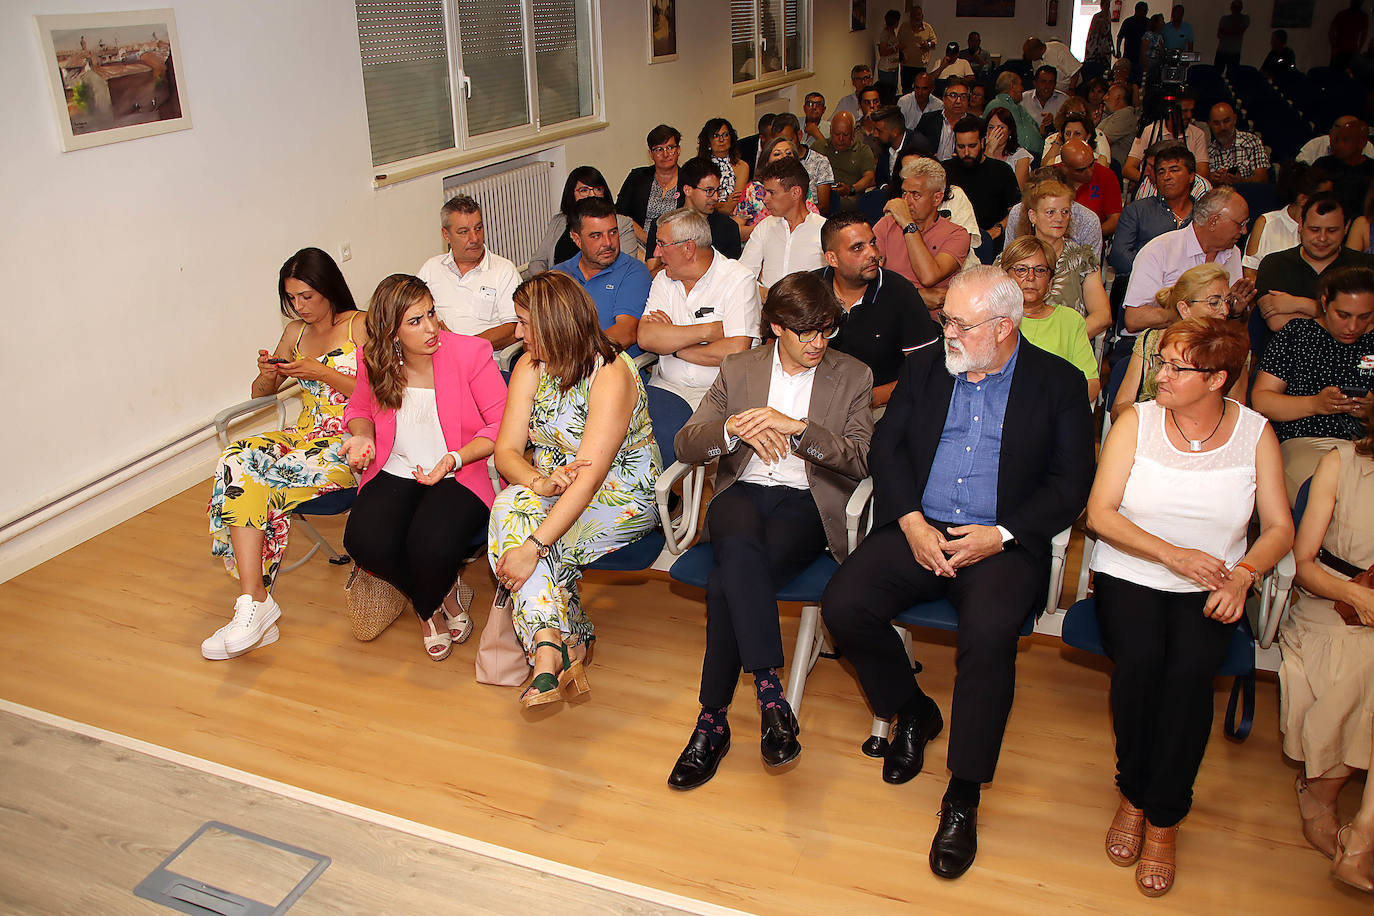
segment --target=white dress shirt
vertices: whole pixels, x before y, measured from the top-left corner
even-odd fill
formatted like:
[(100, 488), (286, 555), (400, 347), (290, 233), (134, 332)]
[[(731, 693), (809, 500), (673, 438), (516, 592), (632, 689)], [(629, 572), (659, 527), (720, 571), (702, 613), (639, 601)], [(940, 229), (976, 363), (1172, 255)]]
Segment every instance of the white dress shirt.
[(1263, 214), (1265, 222), (1255, 256), (1245, 255), (1242, 260), (1242, 267), (1258, 270), (1261, 261), (1267, 255), (1295, 247), (1300, 244), (1300, 228), (1296, 220), (1288, 214), (1286, 206)]
[[(660, 310), (666, 313), (676, 325), (682, 326), (722, 321), (724, 337), (758, 337), (761, 305), (756, 277), (739, 263), (713, 250), (713, 259), (710, 267), (688, 292), (683, 283), (669, 277), (667, 271), (661, 271), (653, 280), (644, 313)], [(672, 354), (663, 354), (654, 369), (654, 383), (680, 394), (695, 407), (718, 376), (719, 367), (695, 365)]]
[(516, 320), (512, 294), (521, 281), (514, 264), (506, 258), (487, 250), (480, 264), (461, 275), (451, 253), (431, 257), (416, 274), (427, 285), (433, 298), (438, 316), (451, 332), (472, 336)]
[(1041, 123), (1043, 114), (1048, 113), (1052, 115), (1056, 114), (1068, 97), (1065, 93), (1056, 89), (1047, 101), (1042, 103), (1034, 91), (1029, 91), (1024, 94), (1021, 104), (1026, 111), (1031, 114), (1037, 124)]
[(943, 111), (943, 101), (933, 93), (929, 97), (926, 105), (923, 109), (918, 103), (912, 91), (901, 96), (898, 100), (898, 106), (905, 119), (906, 128), (910, 130), (915, 128), (923, 116), (933, 111)]
[[(814, 366), (794, 375), (788, 374), (781, 365), (778, 349), (775, 343), (772, 359), (767, 406), (793, 419), (801, 420), (807, 418), (816, 372)], [(769, 464), (756, 454), (747, 461), (737, 481), (766, 486), (783, 486), (804, 490), (810, 489), (805, 461), (789, 451), (787, 455), (775, 464)], [(726, 443), (729, 451), (734, 452), (741, 440), (726, 433)]]
[(818, 269), (826, 266), (820, 243), (821, 229), (826, 220), (823, 216), (808, 211), (796, 229), (790, 229), (786, 219), (780, 216), (770, 216), (755, 226), (738, 262), (757, 278), (762, 287), (769, 288), (782, 277), (797, 271)]
[[(1180, 275), (1188, 269), (1206, 262), (1206, 257), (1192, 225), (1180, 229), (1166, 232), (1149, 241), (1138, 251), (1131, 273), (1124, 301), (1126, 307), (1156, 306), (1155, 295), (1159, 290), (1171, 287)], [(1242, 255), (1238, 247), (1233, 246), (1217, 255), (1215, 262), (1227, 269), (1232, 284), (1242, 277)]]

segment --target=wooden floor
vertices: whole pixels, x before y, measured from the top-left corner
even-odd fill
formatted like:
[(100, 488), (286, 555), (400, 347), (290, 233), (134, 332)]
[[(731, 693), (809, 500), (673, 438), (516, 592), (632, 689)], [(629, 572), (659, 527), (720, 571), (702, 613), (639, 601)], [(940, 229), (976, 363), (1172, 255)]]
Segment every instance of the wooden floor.
[[(6, 775), (0, 789), (0, 835), (4, 835), (4, 855), (0, 857), (0, 910), (6, 913), (167, 914), (165, 907), (134, 896), (133, 889), (209, 819), (330, 857), (329, 865), (292, 908), (294, 914), (447, 913), (460, 901), (462, 913), (501, 913), (546, 911), (552, 898), (564, 914), (682, 914), (677, 910), (507, 863), (336, 812), (12, 714), (0, 712), (0, 770)], [(212, 830), (195, 841), (168, 866), (174, 872), (271, 905), (284, 898), (315, 863)]]
[[(1109, 864), (1101, 840), (1115, 804), (1105, 665), (1045, 637), (1022, 641), (1017, 697), (995, 783), (983, 792), (978, 863), (956, 883), (933, 878), (925, 861), (945, 781), (945, 735), (932, 742), (925, 773), (904, 787), (883, 784), (878, 763), (857, 752), (870, 718), (851, 673), (839, 663), (821, 659), (810, 679), (801, 716), (804, 753), (790, 773), (768, 772), (754, 751), (752, 691), (742, 684), (732, 721), (737, 743), (712, 784), (685, 795), (668, 790), (664, 780), (693, 723), (705, 617), (700, 593), (653, 575), (589, 575), (583, 599), (600, 635), (588, 700), (531, 715), (519, 711), (513, 690), (477, 685), (472, 678), (476, 638), (438, 665), (424, 657), (414, 623), (403, 619), (371, 644), (354, 642), (341, 610), (345, 571), (317, 559), (279, 582), (281, 642), (231, 662), (204, 662), (197, 644), (228, 617), (235, 590), (208, 552), (203, 488), (195, 488), (0, 587), (0, 694), (3, 698), (455, 833), (702, 900), (762, 913), (895, 912), (916, 905), (938, 912), (1158, 911), (1347, 912), (1369, 900), (1330, 881), (1327, 861), (1301, 837), (1292, 791), (1293, 767), (1281, 758), (1276, 731), (1276, 685), (1261, 682), (1255, 732), (1240, 746), (1215, 735), (1197, 785), (1197, 802), (1180, 835), (1180, 877), (1163, 902), (1149, 902), (1133, 889), (1132, 872)], [(948, 713), (954, 653), (948, 640), (924, 633), (922, 683)], [(489, 574), (475, 570), (479, 604), (491, 598)], [(796, 631), (796, 608), (789, 608), (782, 629), (788, 646)], [(1359, 786), (1350, 786), (1344, 804), (1353, 811)]]

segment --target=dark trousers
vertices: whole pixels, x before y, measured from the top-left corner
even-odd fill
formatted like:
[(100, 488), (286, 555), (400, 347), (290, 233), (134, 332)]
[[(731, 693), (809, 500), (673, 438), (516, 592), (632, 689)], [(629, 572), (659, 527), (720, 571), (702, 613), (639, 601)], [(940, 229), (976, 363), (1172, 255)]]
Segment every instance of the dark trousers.
[(707, 583), (707, 636), (699, 700), (704, 707), (729, 706), (740, 672), (782, 667), (784, 660), (775, 592), (809, 566), (828, 545), (819, 513), (809, 490), (736, 482), (714, 496), (708, 508), (707, 518), (715, 564)]
[(359, 490), (344, 533), (344, 547), (361, 568), (388, 581), (409, 597), (421, 619), (430, 620), (453, 585), (464, 561), (471, 553), (474, 539), (488, 522), (489, 510), (478, 496), (450, 476), (431, 486), (382, 471)]
[(1214, 61), (1214, 65), (1224, 73), (1229, 72), (1240, 65), (1241, 57), (1240, 53), (1225, 53), (1218, 50), (1215, 54)]
[(895, 616), (914, 604), (947, 597), (958, 611), (956, 666), (947, 764), (955, 777), (977, 782), (992, 781), (1014, 693), (1017, 641), (1020, 628), (1033, 609), (1046, 573), (1023, 547), (1014, 547), (959, 570), (954, 578), (941, 578), (918, 564), (900, 527), (894, 522), (870, 533), (829, 582), (822, 604), (823, 619), (838, 649), (852, 664), (876, 716), (889, 719), (916, 694), (916, 682), (900, 636), (890, 624)]
[(1213, 719), (1213, 680), (1226, 655), (1236, 624), (1222, 624), (1202, 615), (1207, 592), (1168, 593), (1099, 573), (1095, 577), (1096, 608), (1104, 647), (1115, 664), (1111, 681), (1111, 698), (1118, 763), (1117, 783), (1127, 801), (1144, 810), (1149, 822), (1162, 828), (1174, 825), (1186, 815), (1191, 804), (1193, 784), (1209, 738)]

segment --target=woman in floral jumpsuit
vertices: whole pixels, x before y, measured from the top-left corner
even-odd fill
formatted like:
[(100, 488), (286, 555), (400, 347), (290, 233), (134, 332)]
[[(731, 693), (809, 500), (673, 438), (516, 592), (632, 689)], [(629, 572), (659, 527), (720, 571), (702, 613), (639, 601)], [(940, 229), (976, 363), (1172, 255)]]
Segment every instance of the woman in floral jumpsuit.
[[(280, 609), (269, 593), (286, 547), (291, 509), (325, 492), (356, 486), (354, 474), (337, 453), (344, 434), (342, 415), (355, 385), (356, 351), (365, 340), (366, 329), (341, 273), (329, 254), (311, 247), (294, 254), (282, 267), (278, 285), (282, 313), (291, 319), (273, 353), (259, 350), (252, 397), (273, 394), (291, 380), (300, 382), (303, 408), (295, 428), (234, 440), (220, 458), (208, 507), (213, 555), (223, 558), (229, 574), (240, 579), (242, 593), (235, 603), (233, 620), (202, 643), (204, 657), (223, 660), (276, 640)], [(250, 562), (246, 576), (238, 561)]]
[[(570, 660), (568, 648), (590, 643), (595, 633), (581, 606), (577, 588), (580, 567), (638, 538), (658, 524), (653, 490), (662, 465), (648, 413), (644, 387), (628, 356), (618, 354), (600, 326), (594, 304), (576, 281), (565, 274), (550, 271), (528, 280), (516, 290), (517, 335), (526, 341), (526, 353), (515, 368), (495, 454), (498, 471), (511, 484), (497, 496), (490, 519), (489, 557), (499, 583), (510, 591), (512, 623), (536, 675), (520, 699), (526, 707), (551, 702), (570, 692), (589, 689), (579, 661)], [(524, 455), (531, 443), (534, 447), (532, 464)]]

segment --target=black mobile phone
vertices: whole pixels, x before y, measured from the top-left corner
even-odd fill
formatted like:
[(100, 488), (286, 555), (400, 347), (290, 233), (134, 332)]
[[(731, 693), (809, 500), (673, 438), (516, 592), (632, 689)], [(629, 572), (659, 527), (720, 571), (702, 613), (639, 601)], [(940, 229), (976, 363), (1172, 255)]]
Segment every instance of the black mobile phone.
[(503, 585), (498, 585), (495, 593), (494, 606), (500, 608), (505, 608), (509, 606), (511, 593), (509, 589)]
[(267, 363), (272, 364), (285, 364), (291, 362), (291, 360), (285, 358), (271, 357), (266, 360)]
[(1341, 386), (1340, 390), (1345, 396), (1355, 398), (1362, 398), (1368, 395), (1369, 391), (1365, 389), (1361, 389)]

